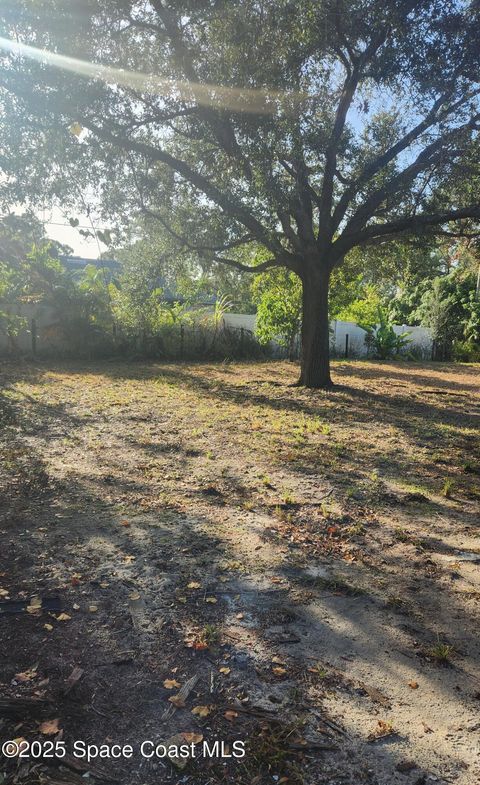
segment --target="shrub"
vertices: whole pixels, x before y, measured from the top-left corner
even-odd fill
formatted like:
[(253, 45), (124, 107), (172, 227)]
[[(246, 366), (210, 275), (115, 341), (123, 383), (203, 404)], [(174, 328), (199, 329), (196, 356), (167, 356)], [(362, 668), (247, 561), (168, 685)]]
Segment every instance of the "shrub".
[(385, 310), (379, 305), (377, 309), (378, 321), (378, 325), (374, 328), (370, 325), (358, 325), (366, 330), (367, 334), (365, 338), (365, 342), (369, 349), (373, 350), (375, 355), (379, 359), (389, 359), (397, 356), (406, 345), (411, 342), (410, 333), (396, 334), (393, 326), (389, 321)]

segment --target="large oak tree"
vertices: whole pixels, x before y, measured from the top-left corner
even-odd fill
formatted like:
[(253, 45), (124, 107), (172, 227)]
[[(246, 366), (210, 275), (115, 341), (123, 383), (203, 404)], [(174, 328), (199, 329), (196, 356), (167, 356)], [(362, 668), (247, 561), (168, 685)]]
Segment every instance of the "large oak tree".
[[(479, 189), (458, 187), (464, 182), (478, 183), (479, 79), (479, 3), (466, 0), (41, 0), (6, 0), (0, 10), (1, 33), (15, 45), (4, 44), (0, 79), (1, 123), (0, 159), (4, 192), (11, 198), (84, 198), (84, 188), (93, 187), (106, 215), (128, 217), (139, 210), (158, 221), (180, 246), (211, 260), (252, 272), (282, 265), (298, 275), (303, 284), (302, 383), (313, 388), (330, 386), (328, 292), (331, 272), (353, 248), (414, 232), (469, 233), (480, 216)], [(39, 58), (38, 48), (67, 57)]]

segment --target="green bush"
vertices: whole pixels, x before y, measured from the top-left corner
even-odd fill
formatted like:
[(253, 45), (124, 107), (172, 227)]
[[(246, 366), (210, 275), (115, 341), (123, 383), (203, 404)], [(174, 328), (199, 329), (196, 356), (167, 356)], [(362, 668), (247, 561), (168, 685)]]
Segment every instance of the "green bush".
[(455, 341), (453, 345), (453, 356), (454, 360), (461, 362), (480, 363), (480, 345), (473, 341)]
[(369, 324), (359, 324), (367, 333), (365, 340), (368, 347), (372, 349), (376, 358), (385, 360), (393, 358), (398, 355), (407, 344), (411, 342), (410, 333), (404, 333), (399, 335), (395, 333), (393, 325), (388, 319), (386, 312), (380, 305), (377, 309), (378, 323), (378, 327), (373, 327)]

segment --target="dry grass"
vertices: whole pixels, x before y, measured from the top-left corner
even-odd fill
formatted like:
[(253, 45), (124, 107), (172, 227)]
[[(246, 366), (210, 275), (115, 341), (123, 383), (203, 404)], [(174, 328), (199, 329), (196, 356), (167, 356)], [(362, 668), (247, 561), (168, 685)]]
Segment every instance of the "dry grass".
[[(293, 650), (273, 643), (268, 630), (286, 628), (296, 641), (297, 609), (308, 615), (314, 655), (329, 663), (342, 654), (342, 634), (327, 636), (322, 623), (325, 601), (334, 623), (355, 608), (355, 641), (383, 636), (380, 649), (397, 652), (397, 623), (416, 623), (415, 633), (404, 634), (402, 646), (444, 683), (432, 686), (432, 694), (452, 695), (448, 711), (459, 711), (453, 674), (461, 659), (470, 657), (478, 597), (465, 577), (452, 582), (449, 555), (478, 544), (478, 367), (434, 364), (334, 362), (335, 390), (327, 393), (293, 387), (298, 369), (287, 362), (226, 365), (105, 364), (101, 365), (5, 366), (0, 404), (0, 489), (3, 531), (16, 543), (15, 560), (5, 550), (2, 591), (60, 591), (72, 622), (46, 635), (41, 621), (29, 617), (23, 638), (14, 623), (7, 635), (14, 666), (2, 665), (4, 682), (32, 665), (32, 650), (41, 649), (39, 672), (75, 653), (75, 662), (89, 672), (96, 657), (100, 666), (133, 650), (134, 666), (123, 682), (112, 673), (110, 701), (121, 703), (124, 732), (128, 733), (127, 690), (171, 679), (173, 667), (180, 682), (199, 672), (199, 705), (238, 701), (262, 675), (265, 696), (287, 684), (280, 714), (292, 722), (343, 680), (304, 680), (312, 661), (295, 662), (280, 679), (271, 670), (272, 645), (277, 645), (282, 664)], [(281, 735), (272, 748), (269, 725), (253, 730), (251, 749), (276, 760), (265, 777), (301, 774), (306, 783), (315, 782), (318, 760), (292, 760)], [(455, 643), (455, 668), (441, 669), (421, 657), (454, 626), (457, 631), (463, 624), (467, 637)], [(129, 626), (128, 597), (138, 592), (148, 609), (156, 608), (149, 642)], [(139, 730), (156, 727), (159, 707), (144, 708), (130, 695)], [(388, 661), (385, 688), (388, 694), (396, 692), (401, 661)], [(375, 650), (359, 646), (356, 663), (381, 669)], [(90, 712), (75, 729), (79, 739), (93, 721), (103, 735), (103, 720)], [(398, 695), (395, 728), (405, 722), (405, 694)], [(71, 609), (82, 602), (99, 608), (93, 619)], [(211, 666), (230, 668), (229, 675), (211, 679)], [(212, 714), (212, 727), (221, 732), (222, 710)], [(349, 762), (347, 770), (359, 785), (363, 774)], [(422, 690), (408, 691), (409, 700), (422, 701)], [(188, 707), (183, 729), (194, 730)], [(360, 729), (370, 726), (359, 714)]]

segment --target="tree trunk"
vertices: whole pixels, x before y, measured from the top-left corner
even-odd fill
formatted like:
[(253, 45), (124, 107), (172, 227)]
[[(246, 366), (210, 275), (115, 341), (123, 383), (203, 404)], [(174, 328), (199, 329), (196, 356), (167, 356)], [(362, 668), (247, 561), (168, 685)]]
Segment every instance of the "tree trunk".
[(326, 264), (317, 265), (312, 269), (307, 270), (302, 279), (303, 294), (302, 298), (303, 306), (301, 372), (299, 384), (311, 388), (320, 388), (327, 389), (333, 386), (330, 375), (328, 294), (330, 275), (330, 267)]

